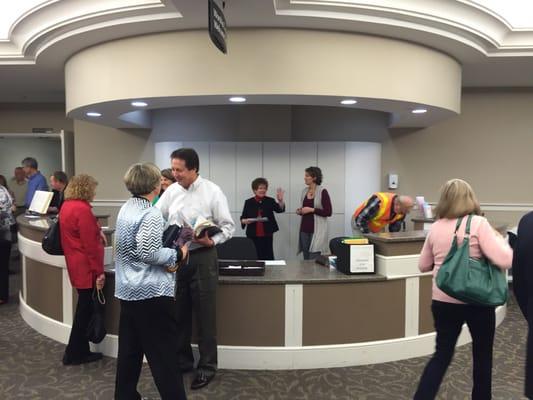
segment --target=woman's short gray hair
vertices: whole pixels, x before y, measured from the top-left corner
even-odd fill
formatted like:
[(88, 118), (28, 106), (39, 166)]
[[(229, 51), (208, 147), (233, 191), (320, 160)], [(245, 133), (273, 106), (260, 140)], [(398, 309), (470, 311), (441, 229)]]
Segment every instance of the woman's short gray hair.
[(160, 183), (161, 173), (158, 167), (152, 163), (136, 163), (129, 167), (124, 177), (124, 182), (128, 190), (132, 195), (137, 196), (145, 195), (151, 193)]

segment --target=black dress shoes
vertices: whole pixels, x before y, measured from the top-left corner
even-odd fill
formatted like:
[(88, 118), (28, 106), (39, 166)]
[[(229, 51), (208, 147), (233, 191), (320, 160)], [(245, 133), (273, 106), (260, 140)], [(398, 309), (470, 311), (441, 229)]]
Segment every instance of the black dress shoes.
[(210, 373), (206, 373), (206, 371), (200, 370), (198, 370), (196, 375), (191, 385), (191, 390), (195, 390), (199, 389), (208, 385), (210, 381), (214, 378), (215, 374), (214, 372)]
[(81, 364), (93, 362), (102, 359), (102, 353), (98, 352), (90, 352), (89, 354), (84, 357), (77, 359), (72, 359), (65, 354), (62, 361), (64, 366), (65, 365), (79, 365)]

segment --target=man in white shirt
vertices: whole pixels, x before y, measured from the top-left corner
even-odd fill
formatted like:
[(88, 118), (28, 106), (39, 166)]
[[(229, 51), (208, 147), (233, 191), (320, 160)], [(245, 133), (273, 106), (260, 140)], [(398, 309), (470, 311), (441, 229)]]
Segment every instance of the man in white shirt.
[(194, 240), (190, 248), (190, 256), (188, 264), (179, 268), (177, 275), (176, 295), (178, 326), (178, 339), (180, 367), (184, 372), (192, 369), (194, 360), (191, 345), (192, 323), (192, 312), (194, 311), (199, 334), (198, 343), (200, 356), (195, 377), (191, 385), (191, 389), (198, 389), (208, 384), (215, 375), (217, 368), (216, 315), (216, 291), (218, 283), (218, 265), (217, 254), (214, 246), (231, 238), (235, 229), (226, 197), (219, 186), (199, 175), (199, 157), (194, 149), (182, 148), (171, 153), (171, 168), (177, 182), (169, 186), (156, 204), (169, 224), (176, 224), (182, 226), (193, 226), (198, 216), (212, 221), (222, 230), (210, 238), (207, 234)]

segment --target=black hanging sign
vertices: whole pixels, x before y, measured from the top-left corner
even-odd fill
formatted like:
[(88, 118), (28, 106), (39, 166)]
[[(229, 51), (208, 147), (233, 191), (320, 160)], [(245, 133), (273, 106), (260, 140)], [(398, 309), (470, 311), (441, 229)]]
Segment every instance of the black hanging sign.
[(227, 53), (226, 40), (226, 21), (222, 9), (216, 4), (215, 0), (208, 0), (208, 10), (209, 32), (210, 37), (212, 41), (219, 50), (225, 54)]

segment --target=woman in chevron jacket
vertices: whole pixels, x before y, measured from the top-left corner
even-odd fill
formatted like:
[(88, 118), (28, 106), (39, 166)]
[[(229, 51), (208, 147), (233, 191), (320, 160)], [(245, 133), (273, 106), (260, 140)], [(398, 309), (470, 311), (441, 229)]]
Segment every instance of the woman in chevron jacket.
[(119, 329), (119, 343), (115, 395), (115, 399), (123, 400), (141, 399), (141, 395), (137, 392), (137, 385), (142, 366), (143, 356), (147, 358), (155, 383), (163, 400), (186, 399), (181, 373), (178, 367), (177, 328), (174, 297), (175, 285), (175, 276), (168, 271), (187, 256), (187, 250), (185, 246), (176, 250), (162, 247), (164, 221), (160, 210), (152, 206), (153, 199), (159, 194), (161, 173), (157, 167), (150, 163), (131, 165), (124, 178), (125, 184), (132, 196), (122, 207), (118, 215), (116, 227), (115, 295), (120, 301), (121, 307)]

